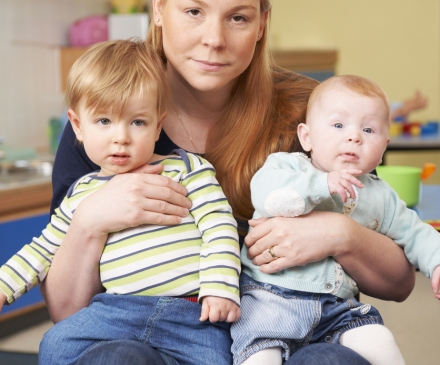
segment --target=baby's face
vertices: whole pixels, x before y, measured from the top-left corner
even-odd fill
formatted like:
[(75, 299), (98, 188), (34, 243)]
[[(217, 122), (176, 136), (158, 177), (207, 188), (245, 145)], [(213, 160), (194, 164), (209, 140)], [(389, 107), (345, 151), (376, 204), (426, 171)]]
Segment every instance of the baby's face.
[(112, 113), (112, 110), (96, 111), (81, 105), (77, 113), (77, 121), (69, 114), (74, 130), (78, 139), (83, 142), (86, 153), (91, 160), (102, 168), (99, 176), (109, 176), (127, 172), (148, 163), (152, 158), (155, 145), (161, 131), (161, 122), (157, 110), (157, 92), (152, 88), (141, 97), (136, 95), (131, 97), (122, 113)]
[(309, 140), (311, 148), (311, 156), (313, 165), (319, 169), (326, 172), (345, 169), (358, 169), (365, 173), (369, 173), (380, 163), (388, 142), (389, 116), (388, 107), (382, 98), (366, 96), (352, 91), (344, 87), (324, 89), (308, 110), (307, 119), (307, 126), (309, 133)]

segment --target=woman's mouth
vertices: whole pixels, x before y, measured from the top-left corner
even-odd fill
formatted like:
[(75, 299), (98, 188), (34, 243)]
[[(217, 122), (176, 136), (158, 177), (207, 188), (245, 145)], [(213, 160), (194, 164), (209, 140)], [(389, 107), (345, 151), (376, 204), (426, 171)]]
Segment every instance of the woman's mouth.
[(195, 59), (191, 60), (201, 69), (205, 71), (219, 71), (223, 69), (228, 65), (224, 63), (215, 62), (211, 62), (199, 60), (193, 60)]

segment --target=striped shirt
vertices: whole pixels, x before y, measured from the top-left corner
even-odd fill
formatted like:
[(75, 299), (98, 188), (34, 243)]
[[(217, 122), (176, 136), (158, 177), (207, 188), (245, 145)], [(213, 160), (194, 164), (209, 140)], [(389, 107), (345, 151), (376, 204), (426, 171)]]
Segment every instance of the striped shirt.
[[(165, 166), (162, 174), (183, 185), (188, 190), (188, 197), (192, 202), (190, 213), (179, 225), (171, 226), (143, 225), (110, 234), (101, 257), (100, 266), (101, 281), (107, 293), (149, 296), (180, 296), (199, 295), (199, 300), (206, 296), (215, 296), (227, 298), (239, 304), (238, 280), (240, 272), (240, 257), (236, 222), (232, 215), (232, 210), (215, 176), (215, 170), (211, 164), (199, 156), (176, 149), (178, 154), (157, 162)], [(34, 286), (38, 285), (46, 276), (54, 256), (65, 236), (76, 208), (82, 200), (102, 187), (112, 177), (98, 177), (96, 172), (84, 176), (73, 184), (64, 200), (39, 238), (34, 238), (31, 244), (26, 245), (4, 265), (0, 269), (0, 288), (11, 303)]]

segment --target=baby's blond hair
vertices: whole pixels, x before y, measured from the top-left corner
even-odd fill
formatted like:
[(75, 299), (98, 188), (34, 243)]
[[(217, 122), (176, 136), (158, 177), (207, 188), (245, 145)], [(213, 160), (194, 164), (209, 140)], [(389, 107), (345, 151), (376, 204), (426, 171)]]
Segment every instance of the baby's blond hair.
[(169, 100), (169, 91), (163, 64), (160, 58), (154, 50), (143, 41), (133, 40), (115, 40), (95, 44), (82, 55), (73, 65), (68, 76), (65, 99), (68, 106), (76, 111), (80, 104), (97, 111), (110, 109), (115, 113), (121, 113), (124, 109), (128, 100), (134, 95), (141, 96), (151, 90), (157, 91), (157, 107), (158, 115), (162, 115)]
[(311, 94), (307, 106), (307, 110), (309, 110), (314, 102), (317, 101), (324, 91), (331, 88), (346, 88), (361, 95), (372, 97), (378, 97), (382, 99), (387, 107), (389, 113), (390, 115), (390, 107), (388, 98), (385, 92), (378, 84), (371, 80), (361, 76), (353, 75), (340, 75), (338, 76), (334, 76), (324, 81), (315, 88)]

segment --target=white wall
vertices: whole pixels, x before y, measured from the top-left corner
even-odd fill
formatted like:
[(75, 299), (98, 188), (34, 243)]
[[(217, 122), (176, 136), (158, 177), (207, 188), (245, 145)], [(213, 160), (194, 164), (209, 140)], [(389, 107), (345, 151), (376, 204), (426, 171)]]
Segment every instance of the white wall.
[(276, 49), (309, 48), (335, 48), (339, 51), (338, 74), (354, 73), (372, 78), (384, 88), (391, 100), (399, 101), (406, 98), (419, 89), (428, 96), (430, 103), (424, 111), (412, 114), (413, 118), (421, 120), (431, 119), (440, 120), (440, 0), (369, 0), (365, 1), (351, 0), (272, 0), (273, 8), (271, 31), (272, 46)]
[(32, 146), (40, 148), (47, 148), (48, 142), (46, 126), (51, 116), (59, 116), (65, 109), (62, 95), (60, 91), (58, 53), (58, 47), (68, 45), (68, 27), (76, 20), (84, 16), (94, 14), (105, 14), (109, 12), (109, 0), (0, 0), (0, 137), (4, 137), (7, 144), (17, 146)]

